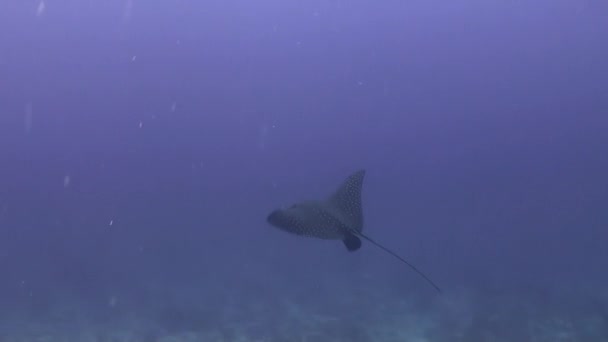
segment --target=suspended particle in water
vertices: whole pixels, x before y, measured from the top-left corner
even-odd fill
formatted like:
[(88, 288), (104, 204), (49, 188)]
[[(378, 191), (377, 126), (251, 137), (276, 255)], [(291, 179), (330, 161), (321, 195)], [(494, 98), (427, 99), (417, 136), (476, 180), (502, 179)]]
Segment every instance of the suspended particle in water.
[(32, 115), (33, 111), (32, 107), (32, 103), (27, 103), (25, 107), (24, 124), (25, 132), (26, 134), (30, 133), (32, 126)]
[(64, 187), (68, 187), (70, 185), (71, 179), (69, 175), (68, 175), (64, 176), (64, 178), (63, 183)]
[(175, 112), (176, 108), (177, 105), (175, 101), (174, 101), (171, 106), (171, 112)]
[(135, 54), (133, 57), (132, 55), (131, 61), (134, 62), (135, 62), (137, 57)]
[(140, 129), (143, 128), (143, 121), (140, 121), (139, 123), (139, 127)]
[(108, 303), (109, 307), (115, 307), (117, 304), (118, 300), (116, 296), (111, 296)]
[(113, 222), (115, 221), (111, 220), (110, 219), (109, 226), (113, 226)]
[(264, 123), (260, 127), (258, 137), (258, 147), (260, 150), (264, 150), (266, 146), (267, 137), (269, 129), (268, 125)]
[(41, 16), (44, 12), (46, 8), (46, 6), (44, 0), (41, 0), (38, 5), (36, 12), (36, 16)]
[(133, 0), (127, 0), (125, 3), (125, 4), (123, 12), (123, 22), (126, 22), (130, 20), (132, 13), (133, 4)]
[(385, 96), (389, 94), (389, 88), (388, 83), (389, 82), (385, 81), (383, 83), (383, 95), (385, 95)]

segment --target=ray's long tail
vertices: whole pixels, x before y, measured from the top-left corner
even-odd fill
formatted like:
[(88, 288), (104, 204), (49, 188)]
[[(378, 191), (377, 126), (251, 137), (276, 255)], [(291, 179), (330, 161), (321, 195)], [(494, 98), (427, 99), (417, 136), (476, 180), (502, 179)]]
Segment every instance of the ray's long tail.
[(361, 237), (380, 248), (386, 252), (390, 254), (407, 265), (422, 277), (433, 287), (440, 293), (441, 293), (441, 291), (439, 287), (422, 272), (416, 268), (416, 267), (404, 259), (394, 252), (383, 246), (375, 241), (369, 237), (359, 232), (355, 234)]

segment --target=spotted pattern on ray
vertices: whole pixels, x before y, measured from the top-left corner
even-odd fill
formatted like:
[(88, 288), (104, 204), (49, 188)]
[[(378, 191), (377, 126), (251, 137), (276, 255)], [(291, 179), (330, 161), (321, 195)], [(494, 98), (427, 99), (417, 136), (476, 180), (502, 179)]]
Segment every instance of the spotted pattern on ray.
[(297, 235), (325, 239), (342, 239), (346, 232), (347, 227), (337, 218), (331, 213), (323, 208), (322, 202), (305, 202), (293, 206), (287, 209), (280, 209), (273, 212), (268, 216), (268, 221), (275, 226), (283, 230)]
[(337, 209), (336, 216), (342, 219), (344, 224), (356, 231), (361, 232), (363, 227), (363, 220), (361, 194), (363, 181), (365, 174), (365, 170), (359, 170), (347, 178), (337, 191), (333, 195), (329, 200), (330, 205)]
[(344, 239), (351, 231), (361, 232), (363, 224), (361, 204), (361, 189), (365, 172), (361, 170), (349, 176), (331, 197), (326, 201), (310, 201), (298, 203), (286, 209), (275, 210), (268, 217), (268, 222), (282, 230), (298, 235), (323, 239)]

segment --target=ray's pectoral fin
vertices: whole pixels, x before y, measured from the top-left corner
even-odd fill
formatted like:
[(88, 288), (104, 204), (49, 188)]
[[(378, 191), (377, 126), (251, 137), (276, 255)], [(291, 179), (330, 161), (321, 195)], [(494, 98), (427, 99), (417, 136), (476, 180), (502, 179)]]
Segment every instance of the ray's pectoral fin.
[(352, 233), (348, 232), (345, 238), (342, 240), (347, 249), (347, 250), (351, 252), (356, 251), (361, 248), (362, 243), (360, 238)]
[(361, 198), (363, 179), (365, 175), (365, 170), (359, 170), (347, 178), (334, 194), (329, 198), (328, 202), (329, 206), (335, 210), (339, 215), (344, 224), (351, 228), (356, 232), (362, 231), (363, 225), (363, 218)]

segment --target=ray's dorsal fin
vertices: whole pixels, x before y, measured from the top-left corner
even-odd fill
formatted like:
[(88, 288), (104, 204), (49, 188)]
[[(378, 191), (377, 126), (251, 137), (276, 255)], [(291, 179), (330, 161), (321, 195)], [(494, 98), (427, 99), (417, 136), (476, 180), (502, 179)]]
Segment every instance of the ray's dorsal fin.
[(363, 180), (365, 175), (365, 170), (362, 169), (354, 173), (347, 178), (332, 196), (328, 199), (328, 203), (345, 222), (351, 229), (357, 232), (361, 232), (363, 227), (363, 218), (361, 196)]

